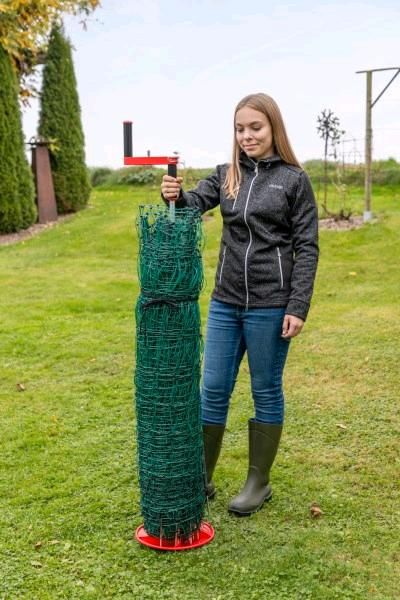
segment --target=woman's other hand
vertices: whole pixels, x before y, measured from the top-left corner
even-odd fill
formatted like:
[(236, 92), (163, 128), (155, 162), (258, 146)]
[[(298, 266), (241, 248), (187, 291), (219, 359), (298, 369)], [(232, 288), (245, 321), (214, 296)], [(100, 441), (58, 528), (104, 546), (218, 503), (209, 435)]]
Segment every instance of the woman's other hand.
[(286, 314), (284, 318), (282, 330), (282, 337), (288, 339), (297, 336), (301, 331), (305, 322), (301, 318), (291, 315)]
[(174, 178), (174, 177), (168, 175), (164, 175), (162, 180), (161, 187), (161, 192), (164, 198), (169, 201), (176, 201), (179, 197), (181, 189), (183, 178), (181, 177)]

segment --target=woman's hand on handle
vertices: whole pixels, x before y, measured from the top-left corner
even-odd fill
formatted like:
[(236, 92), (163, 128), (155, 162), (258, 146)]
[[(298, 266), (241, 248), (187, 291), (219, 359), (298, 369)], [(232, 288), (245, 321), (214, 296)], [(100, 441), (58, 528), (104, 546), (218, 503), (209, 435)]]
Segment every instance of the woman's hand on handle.
[(174, 177), (168, 175), (164, 175), (162, 180), (161, 187), (161, 192), (164, 198), (169, 201), (176, 201), (179, 197), (181, 189), (183, 178), (181, 177), (174, 178)]
[(301, 331), (305, 322), (301, 318), (291, 315), (286, 314), (284, 318), (282, 330), (282, 337), (288, 339), (297, 336)]

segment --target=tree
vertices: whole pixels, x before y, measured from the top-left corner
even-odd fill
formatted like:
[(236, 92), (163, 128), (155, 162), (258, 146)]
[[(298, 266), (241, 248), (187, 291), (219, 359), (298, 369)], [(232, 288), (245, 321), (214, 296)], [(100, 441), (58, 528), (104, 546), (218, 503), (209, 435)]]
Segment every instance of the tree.
[(24, 142), (18, 98), (18, 87), (16, 77), (9, 57), (0, 44), (0, 163), (1, 167), (0, 174), (0, 233), (10, 233), (28, 227), (36, 221), (37, 212), (34, 200), (34, 188), (32, 174), (24, 150)]
[[(345, 131), (339, 129), (340, 123), (339, 118), (335, 116), (333, 112), (329, 109), (324, 109), (317, 118), (318, 123), (317, 130), (324, 142), (324, 200), (322, 206), (326, 214), (330, 214), (327, 208), (327, 178), (328, 158), (328, 154), (336, 159), (337, 157), (336, 147)], [(331, 151), (329, 154), (328, 152), (330, 146)]]
[(61, 25), (55, 25), (51, 33), (43, 75), (39, 124), (39, 135), (42, 139), (55, 141), (55, 147), (50, 148), (50, 159), (58, 211), (59, 213), (74, 212), (82, 208), (86, 205), (90, 192), (89, 175), (85, 164), (84, 137), (81, 121), (81, 115), (70, 42), (65, 37)]
[(27, 80), (37, 65), (42, 62), (46, 52), (49, 33), (55, 21), (60, 21), (64, 14), (82, 15), (84, 26), (87, 18), (100, 4), (100, 0), (0, 0), (0, 44), (11, 57), (19, 79), (22, 99), (26, 101), (36, 90)]

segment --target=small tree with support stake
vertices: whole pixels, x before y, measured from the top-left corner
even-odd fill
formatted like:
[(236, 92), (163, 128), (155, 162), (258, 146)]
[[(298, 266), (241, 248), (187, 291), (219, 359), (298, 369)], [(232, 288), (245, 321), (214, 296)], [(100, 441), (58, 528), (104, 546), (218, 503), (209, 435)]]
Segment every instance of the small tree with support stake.
[[(325, 108), (317, 118), (318, 123), (317, 130), (320, 136), (324, 141), (324, 199), (322, 206), (326, 214), (330, 215), (327, 206), (327, 177), (328, 155), (334, 156), (335, 160), (337, 156), (336, 147), (345, 131), (339, 129), (340, 123), (339, 118), (335, 116), (332, 110)], [(331, 151), (329, 154), (329, 145), (331, 147)]]

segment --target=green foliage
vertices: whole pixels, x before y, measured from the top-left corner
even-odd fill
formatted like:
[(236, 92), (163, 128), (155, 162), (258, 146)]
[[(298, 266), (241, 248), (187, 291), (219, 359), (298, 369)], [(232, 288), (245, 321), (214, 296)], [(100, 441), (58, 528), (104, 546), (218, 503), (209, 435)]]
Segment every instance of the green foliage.
[(388, 160), (384, 161), (385, 160), (375, 161), (372, 164), (372, 179), (373, 183), (384, 185), (400, 185), (400, 164), (394, 158), (389, 158)]
[(212, 168), (195, 168), (190, 167), (183, 169), (180, 173), (184, 179), (184, 185), (186, 189), (190, 189), (196, 186), (200, 180), (208, 176), (213, 170)]
[(24, 148), (24, 142), (18, 98), (17, 84), (10, 60), (4, 49), (0, 45), (0, 163), (1, 167), (0, 174), (0, 233), (7, 233), (17, 231), (28, 227), (35, 222), (37, 213), (34, 201), (34, 189), (31, 171), (26, 158)]
[(141, 185), (152, 184), (156, 182), (156, 173), (152, 170), (141, 170), (143, 171), (132, 172), (125, 175), (119, 178), (118, 183), (119, 184), (137, 185)]
[[(128, 185), (137, 186), (149, 185), (160, 186), (163, 175), (166, 174), (166, 169), (159, 168), (133, 167), (124, 167), (116, 170), (106, 167), (91, 167), (89, 170), (91, 181), (93, 187), (102, 186), (107, 188), (122, 185)], [(184, 178), (184, 184), (187, 190), (194, 187), (198, 182), (209, 174), (213, 170), (210, 168), (199, 169), (189, 168), (179, 169), (179, 175)]]
[(86, 20), (90, 14), (99, 4), (99, 0), (0, 0), (0, 43), (9, 55), (17, 73), (20, 90), (20, 98), (24, 104), (29, 104), (29, 97), (37, 92), (33, 79), (29, 79), (38, 64), (42, 62), (52, 25), (57, 20), (61, 19), (64, 14), (81, 15), (81, 23), (86, 27)]
[(58, 149), (50, 152), (50, 158), (58, 212), (62, 213), (75, 212), (83, 208), (87, 203), (90, 192), (89, 176), (85, 165), (84, 142), (79, 101), (70, 43), (64, 36), (61, 27), (55, 26), (52, 31), (43, 76), (39, 130), (39, 135), (45, 139), (55, 139)]
[(92, 167), (88, 169), (89, 176), (90, 180), (91, 187), (96, 187), (101, 185), (107, 182), (109, 177), (113, 172), (112, 168), (106, 167)]
[[(340, 172), (340, 179), (344, 184), (349, 185), (364, 186), (365, 171), (364, 165), (359, 163), (355, 164), (348, 163), (344, 164), (336, 161), (327, 161), (327, 180), (331, 183), (335, 182), (338, 169)], [(372, 162), (372, 180), (373, 184), (382, 185), (400, 185), (400, 164), (393, 157), (386, 160), (376, 160)], [(324, 178), (324, 161), (314, 159), (304, 162), (303, 166), (315, 184), (318, 182), (322, 185)]]
[[(166, 169), (156, 168), (149, 169), (144, 167), (124, 167), (116, 170), (106, 167), (93, 167), (89, 169), (92, 185), (97, 186), (112, 187), (122, 185), (134, 185), (152, 184), (156, 186), (160, 185), (162, 176), (166, 173)], [(345, 164), (335, 161), (327, 161), (327, 173), (329, 185), (364, 186), (364, 164)], [(372, 180), (374, 185), (400, 185), (400, 164), (393, 157), (388, 160), (372, 161)], [(198, 182), (212, 172), (213, 168), (196, 168), (187, 168), (179, 169), (179, 175), (183, 177), (185, 189), (190, 189), (196, 186)], [(324, 161), (319, 159), (313, 159), (302, 163), (316, 187), (323, 185), (324, 173)]]
[(1, 166), (0, 183), (0, 231), (4, 233), (15, 231), (22, 228), (22, 221), (21, 208), (18, 195), (18, 182), (16, 166), (16, 158), (14, 144), (16, 134), (15, 130), (17, 125), (16, 120), (16, 112), (17, 104), (15, 82), (11, 69), (11, 65), (8, 57), (0, 45), (0, 79), (1, 83), (0, 92), (0, 162)]
[(147, 184), (158, 186), (161, 184), (162, 177), (166, 173), (165, 169), (141, 166), (133, 166), (131, 167), (124, 167), (114, 170), (107, 181), (107, 186), (130, 185), (136, 185), (141, 186)]
[(27, 228), (35, 222), (37, 218), (37, 210), (35, 202), (35, 195), (36, 195), (34, 183), (31, 166), (29, 164), (26, 158), (24, 147), (24, 138), (21, 123), (20, 126), (20, 144), (17, 148), (19, 156), (18, 184), (19, 196), (21, 206), (22, 226), (23, 229)]

